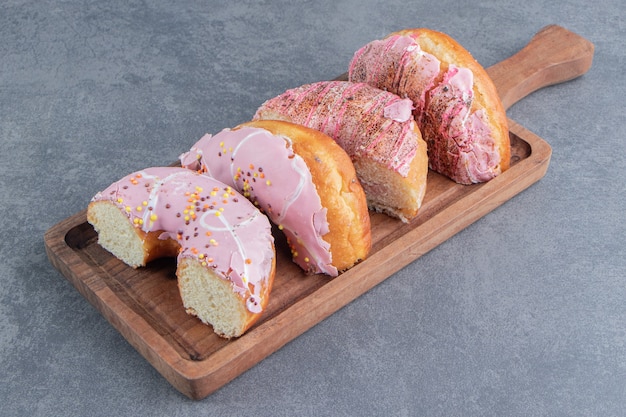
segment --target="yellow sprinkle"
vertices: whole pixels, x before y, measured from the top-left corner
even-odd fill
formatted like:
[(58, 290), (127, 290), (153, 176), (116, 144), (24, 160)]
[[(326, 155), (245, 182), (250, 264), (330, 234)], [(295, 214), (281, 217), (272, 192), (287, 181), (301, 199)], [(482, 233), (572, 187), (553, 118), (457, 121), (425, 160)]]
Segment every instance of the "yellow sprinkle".
[(142, 204), (143, 206), (147, 206), (148, 204), (148, 202), (147, 201), (143, 201)]
[(199, 259), (204, 259), (205, 255), (203, 254), (199, 254)]
[(221, 212), (217, 211), (215, 212), (215, 216), (219, 217), (221, 214)]
[(150, 219), (153, 222), (157, 220), (157, 215), (155, 214), (151, 214)]
[(122, 198), (118, 198), (117, 201), (118, 203), (122, 203), (123, 201), (123, 199)]
[(224, 147), (224, 143), (222, 140), (219, 145), (220, 147)]
[(267, 180), (266, 183), (266, 185), (270, 186), (271, 185), (271, 181), (269, 180)]
[(283, 230), (284, 228), (285, 227), (281, 224), (282, 225), (278, 225), (279, 230)]
[(307, 256), (306, 258), (305, 256), (304, 261), (308, 263), (310, 260)]
[(132, 210), (130, 206), (126, 206), (125, 209), (128, 213), (129, 212)]
[(196, 186), (195, 188), (198, 193), (201, 193), (203, 190), (203, 188), (199, 186)]
[(189, 216), (185, 216), (184, 219), (185, 221), (189, 221), (190, 219), (190, 217)]
[(219, 209), (220, 212), (223, 212), (224, 210), (223, 206), (222, 208), (221, 206)]
[(141, 220), (139, 218), (135, 218), (133, 221), (134, 222), (132, 223), (139, 224), (139, 220)]
[(142, 207), (141, 206), (137, 206), (136, 209), (138, 211), (142, 211)]

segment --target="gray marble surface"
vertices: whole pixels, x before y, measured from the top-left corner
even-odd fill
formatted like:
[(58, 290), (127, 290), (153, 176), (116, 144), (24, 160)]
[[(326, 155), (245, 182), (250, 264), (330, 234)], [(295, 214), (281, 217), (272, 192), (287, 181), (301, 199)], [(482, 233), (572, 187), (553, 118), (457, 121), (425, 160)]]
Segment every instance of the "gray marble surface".
[[(18, 416), (376, 415), (623, 416), (626, 402), (626, 203), (625, 28), (623, 0), (579, 1), (358, 1), (354, 0), (227, 2), (205, 1), (7, 1), (0, 4), (0, 297), (0, 415)], [(538, 183), (416, 261), (202, 401), (195, 402), (179, 394), (49, 263), (44, 252), (43, 233), (58, 222), (84, 208), (92, 195), (126, 173), (148, 166), (169, 164), (205, 132), (213, 133), (248, 119), (262, 101), (291, 87), (344, 73), (353, 52), (365, 43), (400, 28), (424, 26), (450, 33), (487, 67), (517, 52), (542, 26), (557, 23), (591, 40), (596, 46), (593, 68), (581, 78), (536, 92), (508, 110), (509, 116), (550, 143), (554, 151), (548, 174)]]

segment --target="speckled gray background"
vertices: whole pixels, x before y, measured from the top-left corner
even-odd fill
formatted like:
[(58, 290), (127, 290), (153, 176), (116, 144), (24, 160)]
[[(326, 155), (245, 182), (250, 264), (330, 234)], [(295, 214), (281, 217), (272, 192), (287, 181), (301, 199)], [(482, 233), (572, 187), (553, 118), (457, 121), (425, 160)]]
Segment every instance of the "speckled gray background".
[[(57, 416), (341, 415), (526, 416), (623, 416), (626, 394), (626, 202), (625, 29), (623, 0), (581, 1), (358, 1), (354, 0), (227, 2), (203, 1), (4, 1), (0, 8), (0, 415)], [(450, 33), (486, 67), (511, 55), (545, 25), (557, 23), (588, 38), (597, 46), (592, 70), (580, 79), (535, 93), (510, 109), (509, 116), (553, 145), (552, 162), (546, 178), (401, 271), (204, 400), (194, 403), (173, 389), (49, 263), (44, 253), (43, 236), (48, 227), (84, 208), (92, 195), (124, 174), (146, 166), (168, 164), (206, 132), (214, 133), (248, 119), (262, 101), (291, 87), (341, 74), (358, 46), (400, 28), (424, 26)]]

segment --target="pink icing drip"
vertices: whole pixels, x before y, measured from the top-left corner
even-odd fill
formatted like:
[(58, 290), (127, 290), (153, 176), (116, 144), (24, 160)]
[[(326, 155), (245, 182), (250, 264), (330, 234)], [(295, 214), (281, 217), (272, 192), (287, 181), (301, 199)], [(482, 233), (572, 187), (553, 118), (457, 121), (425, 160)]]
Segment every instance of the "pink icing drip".
[(404, 99), (393, 103), (389, 105), (384, 108), (384, 117), (392, 120), (398, 122), (402, 123), (406, 122), (410, 120), (412, 116), (413, 104), (410, 99)]
[(142, 170), (124, 177), (96, 195), (91, 201), (111, 201), (129, 216), (129, 221), (145, 232), (163, 231), (159, 239), (176, 239), (182, 247), (177, 259), (194, 258), (232, 282), (234, 291), (246, 300), (247, 309), (256, 314), (261, 311), (262, 296), (261, 289), (267, 286), (274, 254), (271, 228), (267, 217), (233, 189), (215, 179), (200, 175), (188, 169), (172, 167), (156, 167)]
[(305, 161), (293, 151), (290, 139), (275, 135), (264, 129), (249, 127), (234, 130), (226, 129), (214, 136), (206, 135), (197, 142), (189, 153), (181, 155), (182, 166), (194, 169), (198, 169), (198, 161), (207, 174), (234, 187), (256, 204), (267, 214), (274, 223), (280, 226), (287, 237), (293, 252), (295, 262), (307, 272), (320, 273), (336, 276), (339, 272), (332, 264), (332, 259), (329, 244), (321, 238), (329, 231), (326, 211), (322, 204)]

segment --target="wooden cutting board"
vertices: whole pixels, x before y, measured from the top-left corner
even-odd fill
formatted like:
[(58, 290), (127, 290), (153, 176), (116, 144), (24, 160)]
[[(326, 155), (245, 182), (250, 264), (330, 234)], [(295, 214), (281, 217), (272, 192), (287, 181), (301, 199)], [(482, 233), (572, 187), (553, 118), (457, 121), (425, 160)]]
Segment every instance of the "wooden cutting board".
[[(177, 288), (174, 259), (158, 260), (141, 269), (129, 268), (98, 245), (96, 233), (86, 220), (85, 209), (50, 228), (44, 235), (46, 251), (50, 261), (76, 288), (176, 389), (193, 399), (202, 399), (373, 287), (542, 178), (550, 164), (551, 148), (543, 139), (509, 119), (512, 148), (511, 169), (487, 183), (467, 186), (457, 184), (433, 172), (429, 173), (427, 191), (420, 213), (411, 223), (406, 224), (382, 214), (371, 213), (373, 247), (369, 258), (336, 278), (321, 275), (307, 276), (290, 260), (288, 248), (280, 234), (276, 234), (277, 272), (269, 304), (264, 315), (256, 325), (239, 339), (225, 340), (214, 334), (211, 328), (185, 313)], [(591, 66), (594, 47), (589, 41), (559, 26), (548, 26), (540, 31), (525, 48), (510, 58), (488, 69), (507, 108), (528, 94), (542, 87), (575, 78), (585, 73)]]

